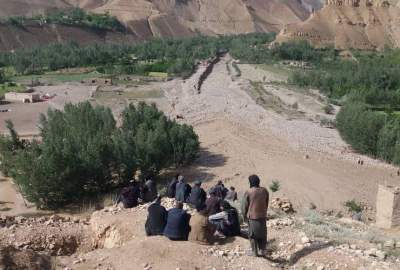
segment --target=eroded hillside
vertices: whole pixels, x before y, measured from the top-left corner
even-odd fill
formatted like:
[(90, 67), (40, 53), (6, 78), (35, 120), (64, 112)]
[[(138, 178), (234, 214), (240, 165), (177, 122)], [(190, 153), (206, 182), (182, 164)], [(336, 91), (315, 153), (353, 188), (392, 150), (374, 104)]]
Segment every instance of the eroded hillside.
[(400, 47), (400, 8), (396, 5), (396, 1), (377, 1), (355, 0), (327, 0), (325, 4), (324, 8), (312, 14), (309, 19), (304, 22), (291, 24), (282, 29), (277, 39), (278, 43), (293, 40), (309, 40), (313, 45), (321, 47), (328, 46), (333, 46), (339, 49), (353, 48), (362, 49), (381, 49), (386, 46)]
[[(32, 1), (24, 0), (10, 1), (0, 0), (1, 9), (0, 17), (19, 16), (28, 16), (52, 12), (56, 10), (78, 7), (90, 12), (103, 14), (107, 12), (114, 16), (126, 26), (132, 36), (136, 39), (146, 39), (154, 37), (179, 37), (192, 36), (198, 34), (212, 35), (223, 34), (235, 34), (255, 32), (279, 32), (287, 24), (296, 23), (307, 20), (313, 5), (318, 5), (318, 1), (312, 1), (304, 2), (296, 0), (281, 1), (277, 0), (221, 0), (217, 1), (211, 0), (139, 0), (135, 1), (125, 0), (55, 0), (51, 1), (37, 0)], [(45, 44), (50, 41), (71, 39), (75, 41), (86, 39), (99, 42), (103, 37), (84, 36), (79, 34), (71, 36), (63, 31), (59, 31), (59, 34), (55, 35), (52, 27), (45, 26), (26, 29), (22, 27), (14, 28), (9, 25), (4, 25), (0, 42), (0, 49), (14, 49), (20, 47), (31, 46), (28, 36), (35, 35), (37, 40), (34, 44)], [(73, 30), (80, 32), (85, 30)]]

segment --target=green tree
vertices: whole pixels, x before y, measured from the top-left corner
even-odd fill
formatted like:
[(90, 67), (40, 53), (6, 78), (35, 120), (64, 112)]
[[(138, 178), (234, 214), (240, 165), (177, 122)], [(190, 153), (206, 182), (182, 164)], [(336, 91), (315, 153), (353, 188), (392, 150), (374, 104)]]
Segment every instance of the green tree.
[(148, 105), (144, 103), (140, 103), (136, 106), (131, 104), (122, 112), (122, 131), (120, 135), (121, 140), (125, 140), (124, 144), (134, 146), (133, 149), (136, 160), (136, 163), (142, 174), (156, 174), (163, 168), (188, 164), (195, 159), (199, 150), (199, 143), (198, 138), (192, 128), (186, 125), (180, 125), (173, 121), (167, 119), (163, 113), (157, 109), (155, 105)]
[(78, 201), (85, 197), (107, 192), (125, 183), (133, 177), (138, 169), (143, 175), (159, 173), (162, 169), (177, 165), (187, 164), (195, 158), (199, 148), (198, 138), (191, 127), (179, 124), (169, 119), (153, 105), (151, 106), (141, 102), (138, 106), (131, 105), (124, 110), (122, 127), (118, 129), (110, 109), (100, 106), (93, 107), (88, 101), (77, 105), (67, 104), (63, 111), (57, 110), (49, 110), (47, 116), (41, 115), (40, 123), (41, 142), (34, 141), (29, 143), (20, 140), (11, 122), (6, 123), (11, 135), (0, 137), (0, 158), (2, 171), (13, 177), (24, 195), (29, 201), (33, 202), (40, 208), (47, 208), (56, 209), (69, 203)]
[(41, 116), (41, 129), (42, 143), (33, 143), (30, 147), (18, 152), (16, 160), (17, 173), (13, 176), (27, 198), (41, 208), (56, 208), (78, 199), (84, 196), (105, 191), (116, 183), (112, 176), (115, 165), (113, 154), (113, 142), (111, 138), (116, 128), (114, 119), (110, 110), (103, 107), (92, 107), (88, 102), (75, 105), (67, 104), (63, 111), (49, 110), (47, 116)]
[(6, 82), (7, 80), (4, 70), (0, 68), (0, 84)]
[(343, 107), (336, 117), (337, 127), (341, 134), (344, 140), (351, 144), (354, 149), (362, 153), (374, 156), (377, 156), (377, 145), (380, 132), (384, 125), (386, 116), (369, 110), (365, 104), (359, 103), (353, 103), (349, 102)]

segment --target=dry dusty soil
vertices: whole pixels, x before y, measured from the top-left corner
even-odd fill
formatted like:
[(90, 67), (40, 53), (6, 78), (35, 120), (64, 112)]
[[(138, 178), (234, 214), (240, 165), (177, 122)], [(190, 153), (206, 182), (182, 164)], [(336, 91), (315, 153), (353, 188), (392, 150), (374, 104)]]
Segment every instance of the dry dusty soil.
[[(345, 201), (354, 199), (374, 206), (378, 184), (400, 184), (400, 178), (394, 176), (397, 169), (380, 162), (352, 153), (349, 147), (344, 143), (335, 129), (324, 128), (314, 119), (310, 119), (310, 115), (314, 114), (314, 118), (323, 117), (322, 103), (319, 110), (308, 112), (302, 117), (290, 120), (285, 116), (258, 105), (247, 93), (250, 87), (248, 76), (254, 81), (258, 79), (262, 81), (265, 89), (272, 89), (271, 94), (278, 92), (281, 87), (283, 93), (291, 92), (288, 88), (270, 83), (282, 79), (267, 71), (247, 65), (238, 65), (243, 69), (241, 78), (229, 73), (227, 68), (230, 61), (228, 56), (214, 67), (212, 74), (205, 81), (199, 95), (193, 88), (196, 75), (182, 83), (175, 81), (173, 86), (165, 89), (167, 98), (176, 105), (170, 113), (184, 116), (184, 122), (192, 124), (199, 135), (203, 149), (201, 156), (193, 168), (188, 171), (192, 178), (214, 182), (219, 179), (224, 179), (227, 186), (234, 185), (242, 192), (247, 186), (247, 176), (254, 173), (261, 177), (263, 185), (268, 186), (272, 180), (280, 180), (282, 188), (278, 195), (289, 197), (298, 209), (312, 202), (322, 209), (340, 209)], [(310, 96), (296, 99), (300, 109), (305, 103), (310, 104)], [(357, 159), (364, 159), (364, 166), (357, 166)], [(311, 108), (322, 102), (316, 99)], [(290, 98), (296, 98), (298, 92), (293, 92)], [(284, 103), (282, 95), (280, 101)]]

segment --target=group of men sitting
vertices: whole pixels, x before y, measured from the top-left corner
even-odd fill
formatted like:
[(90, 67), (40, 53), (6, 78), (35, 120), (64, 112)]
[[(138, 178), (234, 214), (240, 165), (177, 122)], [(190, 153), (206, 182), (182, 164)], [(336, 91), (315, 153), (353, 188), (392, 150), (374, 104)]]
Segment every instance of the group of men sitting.
[[(186, 183), (183, 176), (177, 175), (168, 185), (166, 195), (170, 198), (174, 198), (176, 202), (174, 208), (167, 211), (161, 204), (161, 197), (158, 193), (155, 183), (152, 179), (148, 179), (142, 184), (133, 182), (131, 187), (124, 188), (117, 202), (122, 202), (125, 208), (131, 208), (142, 202), (153, 202), (148, 208), (148, 214), (145, 226), (147, 236), (158, 235), (163, 235), (172, 240), (192, 241), (202, 244), (211, 244), (219, 239), (239, 235), (241, 231), (238, 211), (230, 204), (237, 200), (237, 194), (234, 187), (227, 189), (220, 180), (208, 193), (201, 187), (201, 181), (196, 181), (193, 187)], [(248, 224), (248, 235), (251, 246), (250, 256), (264, 256), (267, 242), (266, 231), (266, 220), (269, 197), (267, 189), (260, 186), (260, 178), (256, 175), (250, 175), (249, 180), (250, 188), (245, 192), (242, 200), (241, 211), (244, 219)], [(196, 209), (196, 213), (192, 216), (183, 209), (184, 203)]]
[(153, 180), (149, 176), (144, 183), (133, 180), (131, 181), (131, 185), (123, 188), (115, 204), (123, 203), (124, 208), (129, 208), (136, 207), (140, 203), (152, 202), (157, 198), (158, 194), (157, 186)]
[[(161, 204), (161, 197), (157, 198), (154, 203), (149, 206), (148, 211), (148, 215), (145, 226), (147, 236), (156, 235), (163, 235), (172, 240), (188, 240), (204, 244), (211, 244), (219, 238), (223, 238), (232, 236), (236, 236), (240, 234), (240, 226), (238, 212), (227, 200), (233, 201), (237, 199), (237, 195), (233, 186), (230, 190), (226, 189), (221, 181), (211, 189), (207, 199), (207, 194), (201, 186), (201, 181), (196, 181), (193, 187), (186, 183), (183, 176), (177, 175), (169, 184), (167, 188), (167, 196), (176, 200), (175, 207), (167, 211)], [(182, 209), (185, 202), (196, 209), (196, 213), (192, 216)]]

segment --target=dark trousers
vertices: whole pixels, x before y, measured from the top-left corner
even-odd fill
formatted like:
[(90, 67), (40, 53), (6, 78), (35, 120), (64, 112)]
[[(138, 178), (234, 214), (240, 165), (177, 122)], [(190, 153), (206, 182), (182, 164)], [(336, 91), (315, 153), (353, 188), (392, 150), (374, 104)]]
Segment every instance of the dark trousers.
[(259, 251), (263, 251), (266, 249), (267, 239), (266, 220), (264, 217), (263, 219), (259, 219), (253, 220), (251, 219), (248, 221), (249, 225), (249, 238), (252, 250), (255, 255), (259, 255)]
[(260, 256), (259, 251), (264, 251), (266, 249), (266, 245), (267, 243), (266, 239), (250, 239), (251, 248), (254, 254), (258, 256), (259, 254)]

